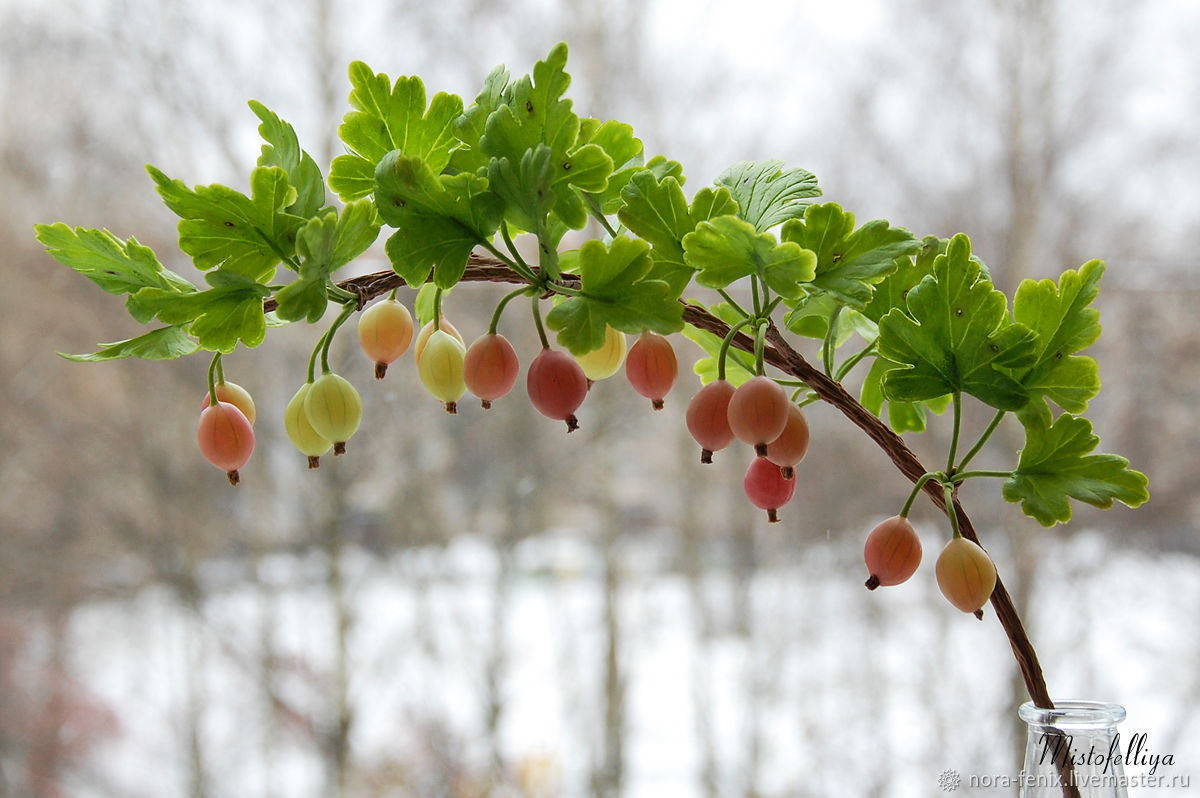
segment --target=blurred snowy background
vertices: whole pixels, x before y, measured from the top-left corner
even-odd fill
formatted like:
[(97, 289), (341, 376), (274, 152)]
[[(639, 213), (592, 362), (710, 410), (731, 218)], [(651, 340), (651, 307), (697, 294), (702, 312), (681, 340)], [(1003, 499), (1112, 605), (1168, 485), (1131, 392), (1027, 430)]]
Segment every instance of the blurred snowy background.
[[(335, 349), (336, 367), (363, 389), (367, 417), (347, 456), (309, 474), (282, 433), (282, 407), (302, 377), (313, 330), (278, 331), (262, 349), (227, 358), (226, 373), (257, 396), (259, 448), (235, 491), (197, 453), (193, 435), (206, 363), (74, 365), (53, 356), (137, 333), (117, 303), (40, 252), (30, 225), (60, 220), (136, 236), (182, 274), (192, 269), (174, 246), (175, 222), (141, 167), (148, 161), (187, 183), (243, 183), (259, 151), (251, 97), (288, 119), (320, 164), (336, 155), (350, 59), (470, 98), (497, 62), (522, 75), (559, 40), (568, 41), (576, 111), (631, 123), (648, 150), (680, 160), (694, 192), (735, 160), (778, 158), (816, 173), (826, 194), (865, 220), (882, 216), (919, 234), (967, 232), (1003, 288), (1105, 258), (1099, 361), (1106, 388), (1090, 412), (1106, 450), (1123, 453), (1150, 476), (1152, 501), (1139, 511), (1079, 509), (1071, 526), (1046, 531), (1001, 502), (990, 485), (965, 489), (963, 498), (1025, 617), (1054, 696), (1113, 700), (1129, 708), (1123, 734), (1147, 732), (1149, 748), (1200, 784), (1200, 549), (1195, 454), (1200, 448), (1196, 253), (1200, 232), (1200, 8), (1192, 1), (926, 0), (821, 2), (384, 0), (0, 0), (0, 441), (0, 795), (5, 798), (423, 796), (929, 796), (940, 773), (1016, 774), (1025, 740), (1015, 709), (1027, 697), (995, 616), (978, 623), (948, 607), (933, 586), (932, 557), (946, 533), (930, 506), (917, 505), (928, 561), (908, 585), (868, 594), (860, 558), (865, 531), (898, 508), (909, 488), (863, 436), (829, 408), (811, 410), (814, 440), (797, 497), (773, 526), (743, 500), (741, 455), (726, 452), (701, 469), (681, 413), (698, 380), (688, 373), (657, 415), (617, 377), (594, 387), (574, 435), (537, 415), (520, 396), (450, 418), (401, 365), (378, 385), (348, 335)], [(495, 294), (483, 286), (456, 290), (446, 309), (468, 340), (484, 330)], [(925, 459), (946, 442), (942, 427), (914, 443)], [(533, 332), (508, 321), (526, 353)]]

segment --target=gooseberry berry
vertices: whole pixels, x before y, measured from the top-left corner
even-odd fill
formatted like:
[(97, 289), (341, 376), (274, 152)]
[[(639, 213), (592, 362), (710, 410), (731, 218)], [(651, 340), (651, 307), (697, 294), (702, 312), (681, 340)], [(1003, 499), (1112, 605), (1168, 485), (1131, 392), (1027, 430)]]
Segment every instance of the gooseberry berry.
[[(415, 363), (419, 366), (425, 348), (430, 337), (435, 330), (432, 320), (424, 325), (418, 333), (413, 345)], [(442, 316), (439, 321), (438, 329), (446, 332), (465, 346), (465, 342), (462, 336), (454, 326)]]
[(453, 414), (457, 412), (457, 401), (465, 393), (464, 370), (465, 349), (461, 341), (444, 330), (436, 330), (429, 336), (418, 365), (418, 373), (423, 384), (432, 395), (443, 402), (447, 412)]
[(335, 457), (345, 452), (345, 442), (357, 431), (362, 415), (361, 397), (351, 383), (339, 375), (329, 372), (317, 379), (309, 388), (303, 400), (304, 413), (315, 432), (322, 437), (332, 442)]
[(795, 465), (802, 461), (808, 450), (810, 435), (808, 424), (804, 414), (798, 405), (789, 402), (786, 421), (784, 429), (777, 438), (767, 445), (766, 458), (781, 467), (783, 476), (788, 479), (793, 478)]
[(319, 467), (319, 456), (329, 451), (334, 444), (315, 431), (304, 409), (305, 398), (314, 383), (305, 383), (296, 392), (286, 405), (284, 419), (286, 432), (293, 445), (308, 458), (308, 468), (314, 469)]
[(385, 376), (388, 365), (396, 360), (406, 352), (413, 338), (414, 326), (411, 314), (402, 303), (391, 297), (369, 307), (361, 313), (357, 328), (360, 344), (365, 354), (375, 362), (375, 377), (380, 380)]
[(610, 377), (620, 368), (625, 359), (627, 346), (625, 334), (606, 325), (604, 343), (600, 348), (574, 357), (580, 365), (587, 379), (594, 382)]
[(754, 505), (767, 511), (769, 522), (778, 522), (777, 510), (788, 502), (794, 495), (797, 480), (783, 477), (779, 466), (762, 457), (755, 457), (751, 462), (744, 476), (743, 485), (746, 495)]
[(752, 378), (737, 388), (730, 399), (727, 416), (730, 427), (736, 437), (743, 442), (754, 446), (757, 455), (765, 457), (768, 444), (778, 438), (787, 424), (790, 402), (783, 388), (766, 376), (759, 375)]
[(939, 556), (935, 568), (939, 588), (948, 601), (963, 612), (973, 613), (982, 618), (982, 608), (988, 601), (996, 584), (997, 574), (995, 565), (985, 551), (975, 543), (963, 537), (955, 537), (949, 541)]
[(734, 434), (730, 428), (727, 415), (729, 402), (735, 390), (731, 382), (720, 378), (707, 384), (698, 391), (689, 403), (686, 413), (686, 426), (694, 439), (702, 448), (701, 463), (711, 463), (713, 453), (726, 447), (734, 440)]
[(507, 338), (500, 334), (489, 333), (479, 337), (466, 350), (463, 367), (463, 375), (466, 388), (481, 400), (481, 404), (484, 409), (490, 408), (491, 402), (509, 393), (514, 386), (519, 373), (519, 362), (516, 352)]
[(674, 385), (678, 371), (677, 358), (669, 341), (666, 337), (650, 331), (644, 331), (630, 348), (625, 361), (626, 375), (631, 385), (638, 393), (652, 400), (653, 409), (660, 410), (664, 405), (664, 398)]
[[(252, 427), (256, 420), (256, 408), (252, 397), (246, 389), (235, 383), (227, 381), (215, 383), (215, 391), (218, 401), (231, 403), (240, 409)], [(202, 404), (202, 410), (210, 405), (210, 393), (205, 392)]]
[(545, 348), (531, 361), (527, 374), (527, 392), (531, 402), (540, 413), (551, 419), (565, 421), (569, 432), (578, 428), (578, 421), (574, 413), (583, 402), (588, 390), (587, 379), (581, 367), (573, 358), (561, 351)]
[(880, 586), (898, 585), (909, 579), (919, 566), (922, 558), (922, 546), (913, 526), (905, 516), (896, 515), (881, 522), (868, 534), (864, 549), (864, 559), (869, 572), (869, 578), (866, 583), (867, 588), (873, 590)]
[(240, 480), (238, 470), (248, 462), (254, 449), (255, 439), (253, 429), (244, 414), (233, 404), (218, 400), (216, 404), (203, 409), (200, 415), (197, 434), (198, 444), (205, 458), (215, 466), (225, 471), (231, 485), (237, 485)]

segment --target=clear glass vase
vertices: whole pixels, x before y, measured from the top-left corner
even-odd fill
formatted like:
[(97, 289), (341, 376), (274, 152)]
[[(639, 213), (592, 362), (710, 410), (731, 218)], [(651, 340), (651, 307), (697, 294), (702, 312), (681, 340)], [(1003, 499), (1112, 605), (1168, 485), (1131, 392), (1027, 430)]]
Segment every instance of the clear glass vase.
[(1019, 797), (1026, 798), (1127, 798), (1128, 794), (1117, 724), (1126, 718), (1126, 711), (1121, 705), (1092, 701), (1070, 700), (1057, 702), (1055, 709), (1042, 709), (1028, 701), (1019, 708), (1019, 717), (1028, 724), (1025, 763)]

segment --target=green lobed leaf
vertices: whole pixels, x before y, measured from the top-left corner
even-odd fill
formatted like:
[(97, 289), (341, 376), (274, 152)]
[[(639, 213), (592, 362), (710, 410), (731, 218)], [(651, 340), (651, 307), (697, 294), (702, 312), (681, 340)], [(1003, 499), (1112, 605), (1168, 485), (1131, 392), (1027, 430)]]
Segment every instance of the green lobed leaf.
[(526, 151), (515, 165), (507, 157), (490, 159), (487, 172), (489, 185), (492, 191), (506, 203), (508, 208), (507, 218), (518, 230), (536, 232), (542, 221), (553, 208), (557, 198), (553, 190), (555, 172), (549, 147), (539, 143), (534, 149)]
[(645, 168), (643, 164), (644, 149), (642, 141), (634, 136), (632, 126), (612, 120), (603, 122), (593, 119), (583, 119), (577, 144), (593, 144), (599, 147), (608, 155), (614, 166), (603, 191), (588, 194), (587, 199), (600, 213), (607, 216), (617, 212), (622, 204), (621, 193), (633, 175)]
[(1029, 366), (1035, 359), (1036, 334), (1024, 325), (1010, 321), (1006, 297), (983, 276), (980, 265), (971, 259), (969, 238), (960, 234), (952, 239), (945, 255), (937, 256), (932, 273), (907, 294), (906, 311), (895, 307), (880, 320), (878, 344), (880, 355), (900, 365), (885, 374), (882, 392), (889, 400), (922, 401), (956, 393), (967, 393), (998, 409), (1017, 410), (1029, 401), (1028, 390), (1002, 370)]
[(1021, 452), (1017, 468), (1003, 486), (1003, 495), (1009, 502), (1020, 502), (1023, 512), (1047, 527), (1071, 519), (1070, 498), (1107, 510), (1116, 500), (1135, 508), (1149, 499), (1148, 481), (1144, 474), (1129, 468), (1128, 459), (1112, 454), (1091, 454), (1100, 442), (1086, 418), (1063, 414), (1051, 424), (1048, 413), (1036, 412), (1021, 415), (1026, 431), (1026, 443)]
[(1099, 311), (1091, 306), (1099, 291), (1098, 284), (1105, 270), (1103, 261), (1093, 260), (1083, 265), (1078, 271), (1068, 270), (1061, 275), (1057, 285), (1051, 279), (1023, 281), (1016, 291), (1013, 307), (1014, 320), (1028, 326), (1038, 334), (1035, 363), (1028, 369), (1013, 374), (1037, 398), (1045, 397), (1072, 414), (1085, 412), (1089, 402), (1100, 390), (1099, 371), (1095, 359), (1074, 354), (1091, 345), (1100, 335)]
[(672, 173), (658, 175), (655, 170), (660, 164), (669, 170), (674, 162), (662, 161), (633, 175), (622, 192), (623, 205), (618, 212), (618, 218), (623, 225), (653, 246), (654, 276), (668, 283), (678, 297), (693, 278), (696, 270), (685, 261), (683, 240), (700, 222), (733, 213), (737, 210), (727, 189), (704, 189), (697, 193), (690, 207), (683, 192), (680, 177)]
[(944, 254), (948, 241), (934, 236), (926, 236), (921, 240), (920, 245), (911, 257), (902, 257), (897, 259), (897, 268), (874, 287), (871, 300), (862, 311), (863, 315), (877, 323), (893, 308), (905, 309), (908, 293), (926, 277), (933, 274), (934, 263), (938, 255)]
[(781, 296), (794, 299), (804, 295), (800, 284), (811, 281), (815, 273), (816, 255), (792, 242), (778, 243), (770, 233), (758, 233), (751, 224), (736, 216), (726, 214), (698, 224), (694, 231), (683, 237), (684, 258), (687, 264), (697, 270), (696, 283), (711, 288), (724, 288), (737, 280), (752, 274), (759, 274), (767, 285)]
[(450, 162), (452, 149), (456, 146), (455, 124), (463, 110), (462, 98), (439, 92), (426, 104), (426, 89), (419, 77), (398, 76), (393, 85), (385, 73), (375, 74), (364, 62), (356, 61), (349, 66), (349, 76), (352, 87), (348, 100), (355, 110), (346, 114), (338, 132), (350, 152), (333, 159), (329, 180), (330, 186), (343, 201), (365, 197), (373, 191), (376, 166), (389, 151), (398, 150), (404, 155), (424, 161), (434, 173), (441, 173)]
[(200, 346), (188, 336), (181, 326), (169, 326), (156, 329), (137, 337), (115, 342), (99, 344), (100, 350), (90, 354), (73, 354), (57, 353), (63, 358), (78, 362), (100, 362), (133, 357), (152, 360), (170, 360), (189, 355), (199, 350)]
[[(686, 323), (682, 333), (708, 353), (708, 357), (698, 359), (692, 369), (700, 378), (704, 385), (718, 378), (719, 368), (719, 355), (723, 340), (720, 336)], [(725, 379), (736, 387), (755, 376), (755, 363), (753, 354), (731, 347), (727, 350)], [(732, 326), (742, 319), (741, 315), (727, 303), (721, 303), (707, 308), (711, 313)], [(703, 308), (703, 304), (697, 301), (688, 303)]]
[(287, 213), (306, 218), (313, 216), (325, 203), (325, 186), (320, 169), (310, 155), (301, 149), (294, 128), (258, 101), (251, 100), (248, 105), (260, 120), (259, 133), (266, 143), (262, 147), (258, 165), (265, 167), (278, 167), (284, 170), (290, 183), (297, 191), (296, 201), (285, 209)]
[(782, 170), (783, 162), (776, 160), (759, 162), (740, 162), (728, 168), (716, 179), (715, 184), (729, 189), (734, 200), (738, 204), (738, 216), (751, 224), (757, 232), (764, 232), (790, 219), (802, 217), (811, 200), (822, 193), (813, 174), (803, 169)]
[(666, 334), (677, 332), (683, 327), (683, 308), (666, 283), (648, 277), (653, 265), (646, 242), (621, 236), (608, 245), (598, 240), (587, 241), (575, 256), (563, 259), (578, 270), (581, 281), (581, 296), (567, 298), (552, 309), (546, 319), (547, 326), (558, 332), (558, 342), (577, 355), (599, 349), (604, 344), (606, 326), (631, 334), (638, 334), (645, 330)]
[(486, 78), (482, 89), (473, 102), (454, 122), (454, 132), (461, 145), (452, 151), (450, 166), (454, 172), (469, 172), (474, 173), (488, 165), (490, 158), (480, 150), (479, 144), (484, 132), (487, 119), (499, 106), (511, 102), (510, 74), (504, 66), (497, 66)]
[[(926, 429), (929, 411), (940, 414), (950, 405), (952, 400), (950, 394), (941, 397), (915, 402), (896, 400), (886, 400), (887, 412), (887, 420), (892, 429), (898, 433), (911, 432), (921, 433)], [(883, 419), (885, 400), (883, 389), (883, 380), (888, 372), (898, 365), (881, 357), (876, 357), (865, 378), (861, 389), (860, 400), (863, 406), (879, 417)]]
[(839, 303), (858, 310), (863, 310), (872, 298), (875, 285), (897, 269), (897, 259), (917, 253), (921, 245), (907, 229), (891, 227), (886, 220), (873, 220), (855, 230), (855, 217), (834, 203), (807, 206), (802, 219), (792, 219), (784, 224), (780, 237), (784, 241), (792, 241), (817, 255), (816, 274), (807, 290), (810, 297), (820, 294), (830, 295)]
[(200, 347), (212, 351), (233, 352), (239, 340), (252, 349), (262, 343), (267, 326), (262, 301), (271, 291), (265, 286), (240, 274), (224, 271), (213, 271), (205, 275), (211, 289), (192, 293), (179, 293), (152, 287), (142, 288), (130, 298), (128, 305), (131, 314), (140, 321), (147, 322), (154, 318), (168, 325), (188, 325), (188, 332), (198, 340)]
[(180, 292), (192, 292), (196, 288), (186, 279), (163, 267), (151, 249), (142, 245), (134, 238), (123, 241), (107, 230), (72, 228), (61, 222), (50, 225), (35, 225), (36, 238), (57, 261), (88, 278), (106, 292), (113, 294), (133, 293), (144, 287), (153, 287)]
[(436, 175), (424, 160), (408, 157), (395, 150), (384, 157), (376, 171), (376, 207), (382, 219), (396, 229), (385, 247), (393, 268), (411, 286), (416, 287), (427, 281), (432, 268), (435, 285), (448, 289), (462, 277), (472, 248), (489, 241), (499, 227), (504, 208), (504, 202), (489, 189), (487, 180), (470, 174)]
[[(555, 198), (553, 211), (568, 228), (579, 229), (587, 223), (587, 211), (578, 192), (599, 193), (604, 191), (614, 167), (613, 159), (602, 147), (592, 143), (579, 143), (580, 121), (571, 109), (572, 102), (563, 98), (571, 78), (565, 71), (567, 47), (561, 43), (553, 48), (546, 59), (535, 64), (532, 77), (527, 75), (511, 85), (509, 102), (498, 105), (487, 118), (478, 149), (485, 155), (508, 160), (510, 164), (520, 164), (526, 152), (536, 150), (540, 144), (549, 148), (553, 173), (552, 188)], [(529, 204), (540, 204), (537, 194), (539, 185), (523, 187)]]
[(279, 167), (258, 167), (250, 173), (251, 197), (219, 184), (188, 189), (182, 182), (170, 178), (152, 165), (146, 169), (157, 184), (158, 191), (167, 206), (181, 218), (179, 228), (179, 247), (190, 256), (198, 269), (208, 270), (216, 267), (260, 282), (268, 280), (274, 275), (277, 263), (294, 252), (296, 232), (305, 220), (284, 211), (296, 201), (297, 193), (288, 181), (287, 173)]
[(286, 322), (304, 318), (311, 324), (323, 317), (328, 304), (327, 291), (331, 275), (366, 250), (378, 236), (380, 225), (372, 202), (368, 199), (358, 199), (347, 204), (340, 214), (333, 207), (311, 220), (298, 232), (297, 253), (300, 259), (299, 278), (279, 291), (276, 296), (278, 304), (277, 315)]

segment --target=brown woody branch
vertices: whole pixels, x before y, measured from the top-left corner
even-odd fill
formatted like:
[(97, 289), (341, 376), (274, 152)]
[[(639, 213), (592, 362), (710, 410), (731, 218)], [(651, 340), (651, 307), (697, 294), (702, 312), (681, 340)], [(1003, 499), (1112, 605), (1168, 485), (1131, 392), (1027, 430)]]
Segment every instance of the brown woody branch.
[[(765, 361), (778, 369), (803, 382), (823, 400), (837, 408), (880, 447), (904, 476), (914, 483), (928, 471), (899, 435), (859, 402), (838, 383), (814, 367), (790, 346), (775, 326), (771, 324), (766, 335)], [(1037, 655), (1008, 592), (998, 578), (991, 599), (991, 604), (1008, 638), (1030, 696), (1038, 707), (1054, 708)], [(404, 284), (403, 280), (391, 270), (359, 276), (339, 283), (339, 287), (357, 294), (361, 305)], [(500, 261), (491, 257), (472, 254), (462, 281), (520, 283), (525, 281)], [(687, 323), (722, 337), (728, 333), (729, 325), (700, 307), (686, 304), (683, 317)], [(953, 506), (962, 535), (979, 544), (979, 539), (971, 521), (956, 497)], [(942, 511), (947, 510), (941, 484), (930, 480), (923, 489)], [(753, 353), (754, 339), (740, 331), (732, 340), (732, 346)], [(564, 274), (563, 283), (578, 288), (578, 277)], [(264, 301), (264, 309), (268, 311), (275, 308), (274, 298)]]

